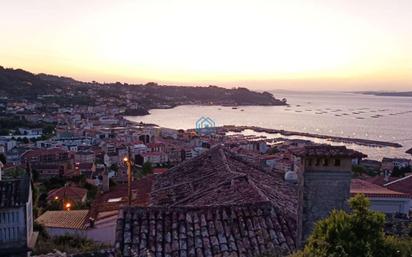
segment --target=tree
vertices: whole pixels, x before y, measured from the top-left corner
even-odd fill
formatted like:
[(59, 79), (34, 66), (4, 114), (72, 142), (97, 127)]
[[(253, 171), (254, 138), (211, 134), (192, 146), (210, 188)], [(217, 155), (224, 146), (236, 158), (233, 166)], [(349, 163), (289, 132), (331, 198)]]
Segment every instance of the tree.
[(6, 164), (6, 158), (4, 154), (0, 153), (0, 161), (4, 164)]
[(134, 166), (133, 171), (134, 176), (138, 179), (145, 177), (147, 175), (152, 174), (153, 170), (153, 167), (151, 163), (149, 162), (144, 162), (141, 168), (136, 166)]
[(149, 162), (145, 162), (142, 167), (142, 175), (144, 175), (144, 176), (152, 173), (153, 169), (152, 164)]
[(396, 166), (393, 170), (391, 174), (392, 177), (404, 177), (406, 172), (407, 173), (408, 173), (412, 171), (411, 166), (402, 167), (400, 168)]
[(353, 166), (352, 167), (352, 172), (354, 176), (360, 176), (366, 173), (366, 171), (364, 167), (359, 165), (355, 165)]
[(112, 170), (116, 172), (118, 172), (119, 168), (117, 164), (113, 164), (110, 166), (110, 170)]
[(363, 195), (358, 195), (350, 199), (349, 204), (351, 208), (352, 212), (347, 212), (340, 210), (335, 210), (326, 218), (318, 222), (315, 226), (314, 230), (308, 240), (303, 251), (294, 256), (310, 257), (349, 257), (353, 256), (360, 257), (382, 257), (399, 256), (394, 243), (389, 244), (384, 233), (384, 226), (385, 218), (384, 214), (368, 210), (371, 202)]

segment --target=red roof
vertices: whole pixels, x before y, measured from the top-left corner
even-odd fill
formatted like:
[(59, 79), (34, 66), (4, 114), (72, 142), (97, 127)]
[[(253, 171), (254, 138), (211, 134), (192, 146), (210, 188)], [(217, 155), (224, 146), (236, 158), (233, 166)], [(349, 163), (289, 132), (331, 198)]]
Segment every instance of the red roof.
[(297, 156), (302, 157), (334, 157), (355, 158), (362, 158), (367, 157), (366, 155), (360, 152), (350, 149), (349, 149), (344, 146), (335, 146), (323, 144), (321, 145), (307, 145), (303, 147), (299, 147), (291, 149), (291, 153)]
[(76, 164), (76, 168), (80, 169), (81, 170), (90, 170), (92, 169), (94, 164), (92, 163), (78, 163), (80, 164)]
[(386, 182), (385, 180), (385, 176), (372, 176), (374, 177), (369, 177), (365, 179), (367, 181), (373, 184), (380, 185), (378, 186), (383, 186), (384, 184), (394, 180), (396, 180), (397, 179), (393, 177), (389, 177)]
[(168, 169), (166, 168), (154, 168), (153, 170), (153, 174), (161, 174), (165, 173)]
[(350, 192), (352, 196), (358, 194), (363, 194), (368, 197), (374, 197), (395, 198), (407, 198), (411, 197), (406, 194), (399, 192), (394, 191), (386, 188), (369, 182), (364, 180), (358, 179), (352, 179), (351, 185)]
[(399, 178), (397, 179), (384, 184), (385, 187), (389, 189), (411, 195), (412, 197), (412, 175), (409, 175), (402, 178)]
[(67, 151), (63, 149), (59, 148), (50, 148), (46, 149), (38, 149), (30, 150), (24, 153), (22, 157), (25, 158), (30, 158), (44, 155), (57, 154), (63, 153), (67, 153)]
[(81, 230), (85, 229), (85, 226), (89, 212), (89, 210), (75, 210), (67, 211), (64, 210), (60, 211), (47, 211), (35, 220), (46, 227), (59, 228), (77, 229)]
[(66, 186), (64, 187), (63, 187), (51, 190), (48, 194), (48, 200), (52, 200), (58, 197), (58, 199), (64, 199), (64, 198), (73, 200), (74, 201), (78, 201), (78, 202), (82, 201), (83, 197), (85, 197), (87, 193), (87, 190), (83, 188), (72, 186)]
[[(92, 204), (91, 209), (91, 217), (97, 217), (98, 213), (107, 211), (118, 210), (123, 206), (127, 204), (127, 191), (128, 187), (127, 184), (121, 184), (114, 187), (108, 192), (103, 194), (96, 198)], [(147, 207), (150, 203), (150, 194), (152, 190), (152, 186), (155, 175), (148, 175), (132, 183), (132, 188), (133, 194), (135, 199), (132, 201), (132, 205), (135, 206)], [(110, 202), (109, 203), (109, 199), (115, 199), (120, 197), (120, 201)]]

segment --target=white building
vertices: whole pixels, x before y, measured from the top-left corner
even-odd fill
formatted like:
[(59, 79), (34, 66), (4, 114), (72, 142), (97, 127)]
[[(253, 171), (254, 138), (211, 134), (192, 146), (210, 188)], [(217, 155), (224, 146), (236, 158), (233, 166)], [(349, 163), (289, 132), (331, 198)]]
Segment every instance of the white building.
[(393, 214), (400, 213), (408, 215), (412, 205), (412, 200), (410, 195), (403, 193), (391, 190), (381, 186), (373, 184), (367, 181), (359, 179), (352, 179), (351, 186), (351, 195), (353, 196), (357, 194), (363, 194), (368, 197), (371, 203), (371, 209), (375, 211), (379, 211), (388, 214)]
[(0, 185), (0, 255), (3, 256), (26, 254), (34, 245), (36, 237), (33, 232), (32, 194), (31, 182), (29, 176), (22, 177), (24, 178), (9, 180), (1, 180)]

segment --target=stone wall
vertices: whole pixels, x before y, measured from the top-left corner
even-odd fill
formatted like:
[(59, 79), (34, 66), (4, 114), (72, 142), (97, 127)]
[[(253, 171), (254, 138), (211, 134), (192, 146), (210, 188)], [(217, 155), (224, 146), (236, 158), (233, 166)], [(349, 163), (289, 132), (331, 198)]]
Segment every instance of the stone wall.
[(303, 183), (300, 183), (301, 210), (300, 211), (301, 228), (302, 242), (304, 242), (311, 233), (315, 222), (328, 216), (333, 209), (348, 209), (347, 201), (350, 196), (351, 171), (305, 171), (303, 174)]

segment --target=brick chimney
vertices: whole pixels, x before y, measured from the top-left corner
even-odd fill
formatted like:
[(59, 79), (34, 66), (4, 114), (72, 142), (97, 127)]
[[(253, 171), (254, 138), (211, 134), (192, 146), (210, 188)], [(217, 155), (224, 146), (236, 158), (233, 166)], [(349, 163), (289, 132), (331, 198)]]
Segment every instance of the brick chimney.
[(311, 145), (303, 147), (292, 149), (294, 164), (294, 169), (298, 176), (298, 222), (297, 241), (298, 247), (303, 247), (306, 240), (311, 233), (315, 222), (328, 216), (333, 209), (348, 209), (347, 201), (350, 196), (350, 188), (352, 172), (352, 160), (366, 157), (361, 153), (348, 149), (344, 146), (316, 145)]

